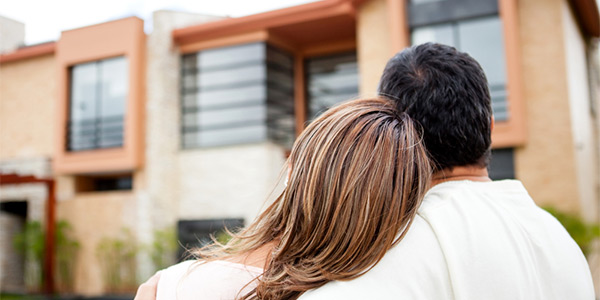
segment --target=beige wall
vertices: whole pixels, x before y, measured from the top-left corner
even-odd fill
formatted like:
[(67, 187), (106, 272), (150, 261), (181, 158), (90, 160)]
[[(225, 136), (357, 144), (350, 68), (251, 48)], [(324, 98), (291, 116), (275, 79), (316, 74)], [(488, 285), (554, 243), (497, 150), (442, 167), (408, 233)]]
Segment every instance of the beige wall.
[(49, 157), (53, 154), (55, 137), (54, 136), (54, 126), (56, 91), (56, 68), (54, 56), (48, 55), (29, 59), (0, 64), (0, 161), (30, 158)]
[(357, 46), (358, 64), (360, 77), (359, 92), (364, 97), (375, 96), (379, 80), (387, 62), (393, 53), (392, 42), (387, 8), (387, 0), (371, 0), (362, 5), (357, 13)]
[(519, 2), (519, 10), (520, 35), (523, 78), (523, 94), (526, 110), (526, 128), (529, 137), (526, 145), (515, 150), (515, 169), (517, 178), (522, 181), (535, 201), (541, 205), (552, 205), (560, 209), (578, 213), (580, 210), (579, 197), (571, 121), (568, 84), (566, 76), (566, 69), (561, 0), (529, 0)]
[(179, 174), (180, 178), (178, 188), (180, 192), (179, 219), (228, 218), (244, 218), (247, 225), (256, 217), (275, 185), (279, 175), (283, 170), (285, 162), (284, 150), (280, 147), (266, 141), (265, 143), (182, 151), (179, 157)]
[[(75, 283), (75, 292), (87, 296), (103, 294), (105, 292), (102, 274), (102, 262), (98, 260), (98, 244), (105, 237), (114, 238), (118, 236), (122, 229), (126, 228), (133, 231), (135, 227), (136, 215), (136, 197), (134, 192), (128, 191), (124, 192), (102, 192), (75, 194), (72, 198), (59, 200), (57, 204), (57, 220), (66, 220), (72, 225), (74, 238), (81, 244), (76, 258)], [(74, 186), (69, 182), (74, 179), (70, 177), (57, 177), (58, 185)], [(65, 189), (63, 186), (63, 194)]]

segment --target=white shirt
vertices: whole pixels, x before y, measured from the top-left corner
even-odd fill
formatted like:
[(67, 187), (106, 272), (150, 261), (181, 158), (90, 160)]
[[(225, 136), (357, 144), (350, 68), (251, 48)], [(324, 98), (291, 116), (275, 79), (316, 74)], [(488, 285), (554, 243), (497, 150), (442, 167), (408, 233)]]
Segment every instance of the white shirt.
[(206, 300), (231, 300), (243, 295), (256, 286), (255, 278), (261, 275), (263, 271), (259, 268), (225, 261), (218, 260), (204, 263), (199, 263), (195, 261), (186, 261), (170, 267), (164, 270), (160, 271), (160, 277), (157, 288), (157, 295), (156, 300), (195, 300), (199, 299)]
[(582, 253), (574, 241), (556, 219), (536, 205), (520, 182), (515, 180), (490, 182), (452, 181), (434, 186), (427, 194), (412, 225), (403, 240), (388, 252), (374, 268), (359, 278), (349, 281), (335, 281), (305, 293), (300, 300), (337, 299), (434, 299), (479, 300), (483, 299), (530, 300), (536, 299), (545, 300), (594, 300), (594, 293), (590, 270)]

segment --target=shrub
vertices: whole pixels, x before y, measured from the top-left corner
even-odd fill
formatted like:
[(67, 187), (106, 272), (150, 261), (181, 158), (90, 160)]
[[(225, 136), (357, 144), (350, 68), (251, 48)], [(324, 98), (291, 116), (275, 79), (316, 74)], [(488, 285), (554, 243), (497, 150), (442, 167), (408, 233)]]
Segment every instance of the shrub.
[(108, 292), (114, 294), (119, 294), (135, 292), (137, 287), (136, 272), (136, 258), (139, 248), (135, 239), (129, 229), (123, 228), (117, 237), (105, 237), (97, 244), (97, 255), (102, 268), (102, 272), (104, 283)]
[(154, 266), (157, 271), (165, 268), (175, 263), (176, 250), (178, 245), (177, 241), (176, 232), (174, 228), (170, 227), (162, 230), (158, 230), (154, 231), (153, 237), (153, 241), (149, 248), (150, 256)]
[[(43, 274), (43, 266), (45, 243), (45, 233), (39, 221), (29, 221), (25, 223), (23, 231), (15, 235), (13, 241), (13, 247), (25, 258), (25, 283), (27, 290), (34, 292), (41, 291), (44, 277)], [(55, 232), (55, 276), (60, 291), (72, 291), (74, 286), (74, 274), (76, 257), (79, 247), (79, 243), (70, 235), (71, 226), (66, 220), (60, 220), (56, 223)]]
[(586, 256), (591, 250), (592, 243), (596, 238), (600, 238), (600, 224), (591, 224), (587, 223), (578, 216), (573, 214), (562, 212), (553, 207), (544, 207), (544, 209), (554, 216), (565, 228), (581, 249)]

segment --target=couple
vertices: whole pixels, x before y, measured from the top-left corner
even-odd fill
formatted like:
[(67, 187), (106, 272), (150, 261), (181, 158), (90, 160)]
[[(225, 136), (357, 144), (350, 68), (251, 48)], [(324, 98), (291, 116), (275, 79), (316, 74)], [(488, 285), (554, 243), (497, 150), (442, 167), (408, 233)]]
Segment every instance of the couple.
[(184, 262), (164, 270), (140, 287), (136, 299), (300, 299), (304, 300), (329, 299), (594, 299), (593, 285), (587, 263), (579, 248), (558, 221), (536, 206), (520, 182), (513, 180), (492, 182), (487, 173), (493, 125), (490, 96), (485, 75), (476, 60), (452, 47), (436, 44), (424, 44), (401, 51), (388, 62), (379, 85), (380, 99), (353, 100), (331, 108), (310, 124), (298, 138), (289, 157), (288, 183), (284, 191), (250, 226), (239, 233), (229, 243), (197, 250), (202, 260)]

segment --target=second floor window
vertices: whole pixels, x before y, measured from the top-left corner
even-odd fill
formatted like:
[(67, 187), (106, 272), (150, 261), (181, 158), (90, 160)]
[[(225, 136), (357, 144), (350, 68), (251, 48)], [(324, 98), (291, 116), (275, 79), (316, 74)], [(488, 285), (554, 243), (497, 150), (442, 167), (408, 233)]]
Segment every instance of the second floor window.
[(73, 66), (70, 71), (70, 105), (68, 126), (67, 149), (71, 151), (78, 151), (105, 148), (115, 148), (123, 146), (124, 130), (124, 117), (126, 109), (126, 101), (128, 94), (128, 64), (125, 57), (117, 57)]
[(496, 121), (505, 121), (509, 119), (508, 109), (507, 78), (502, 25), (502, 21), (498, 14), (498, 5), (497, 0), (449, 0), (439, 1), (412, 0), (409, 4), (412, 45), (421, 44), (427, 42), (435, 42), (449, 45), (469, 54), (479, 62), (487, 76), (491, 96), (493, 112)]
[(292, 145), (295, 133), (293, 59), (291, 55), (270, 45), (260, 42), (205, 50), (182, 56), (182, 82), (181, 86), (182, 108), (182, 148), (198, 148), (262, 142), (269, 140), (289, 149)]
[(326, 110), (339, 103), (354, 98), (358, 95), (358, 86), (359, 78), (356, 51), (355, 52), (343, 53), (310, 58), (305, 61), (306, 67), (307, 90), (309, 114), (308, 117), (310, 121)]

